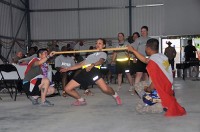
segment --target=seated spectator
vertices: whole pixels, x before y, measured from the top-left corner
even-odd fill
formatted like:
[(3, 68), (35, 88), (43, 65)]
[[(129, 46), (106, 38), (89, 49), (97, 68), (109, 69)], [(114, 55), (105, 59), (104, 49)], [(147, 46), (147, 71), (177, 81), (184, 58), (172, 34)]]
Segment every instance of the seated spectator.
[(17, 55), (12, 58), (12, 63), (13, 63), (17, 64), (19, 60), (23, 58), (23, 53), (20, 51), (15, 54)]
[[(57, 56), (55, 59), (55, 68), (56, 68), (58, 72), (59, 73), (55, 75), (59, 76), (60, 75), (62, 79), (62, 84), (63, 94), (62, 94), (65, 98), (67, 95), (64, 90), (64, 88), (69, 81), (70, 81), (70, 77), (72, 76), (72, 71), (60, 73), (59, 72), (61, 68), (67, 68), (75, 65), (75, 61), (74, 60), (71, 56), (73, 55), (69, 54), (64, 54)], [(61, 51), (68, 51), (72, 49), (69, 49), (65, 46), (64, 45), (61, 49)]]
[(32, 61), (32, 59), (37, 57), (37, 53), (36, 53), (38, 48), (37, 47), (36, 45), (35, 47), (31, 47), (28, 51), (27, 56), (26, 54), (26, 58), (21, 58), (23, 59), (18, 60), (18, 63), (24, 64), (28, 64), (31, 59)]

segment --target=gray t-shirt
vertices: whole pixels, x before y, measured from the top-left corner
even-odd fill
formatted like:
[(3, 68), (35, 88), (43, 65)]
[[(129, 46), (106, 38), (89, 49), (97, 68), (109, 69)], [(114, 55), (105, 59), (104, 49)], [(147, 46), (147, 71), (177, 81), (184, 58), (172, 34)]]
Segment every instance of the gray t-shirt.
[(85, 59), (85, 63), (86, 65), (89, 64), (95, 63), (101, 59), (102, 58), (103, 60), (104, 58), (106, 62), (107, 56), (108, 55), (104, 52), (97, 52), (92, 54), (91, 54)]
[(62, 55), (58, 55), (60, 56), (56, 57), (55, 62), (55, 67), (61, 67), (65, 68), (70, 67), (75, 65), (75, 62), (72, 57), (66, 56), (68, 57), (66, 57)]
[[(122, 59), (127, 58), (127, 56), (128, 52), (124, 50), (120, 51), (114, 51), (118, 54), (117, 55), (116, 59)], [(116, 48), (125, 47), (128, 45), (129, 45), (129, 43), (125, 41), (122, 43), (118, 43), (116, 44)]]
[(136, 40), (133, 44), (130, 45), (132, 46), (140, 53), (145, 56), (146, 56), (145, 50), (147, 41), (151, 38), (149, 37), (142, 37), (142, 36), (137, 39)]

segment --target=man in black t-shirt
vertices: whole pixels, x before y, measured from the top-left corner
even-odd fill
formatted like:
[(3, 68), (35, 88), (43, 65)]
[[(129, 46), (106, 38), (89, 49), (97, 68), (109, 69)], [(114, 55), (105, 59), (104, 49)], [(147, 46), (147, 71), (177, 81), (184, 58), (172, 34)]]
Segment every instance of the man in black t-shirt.
[(188, 42), (188, 44), (185, 48), (184, 50), (185, 54), (185, 61), (187, 61), (194, 60), (196, 57), (196, 51), (197, 51), (195, 47), (195, 46), (192, 45), (192, 40), (188, 40), (187, 44)]

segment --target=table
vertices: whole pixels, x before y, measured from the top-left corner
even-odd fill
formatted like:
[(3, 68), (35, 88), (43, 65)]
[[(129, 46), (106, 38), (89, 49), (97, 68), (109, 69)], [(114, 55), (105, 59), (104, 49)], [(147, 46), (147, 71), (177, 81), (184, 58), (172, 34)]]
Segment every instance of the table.
[(177, 70), (178, 69), (182, 69), (183, 71), (183, 76), (182, 77), (184, 81), (185, 79), (185, 71), (186, 69), (191, 67), (192, 66), (200, 66), (200, 61), (186, 61), (188, 62), (178, 63), (176, 65)]
[[(5, 80), (6, 80), (18, 79), (18, 76), (16, 72), (12, 72), (6, 73), (7, 72), (2, 72), (4, 76)], [(27, 67), (27, 65), (13, 65), (16, 67), (21, 78), (22, 79), (24, 79), (24, 73)], [(51, 65), (49, 65), (48, 72), (48, 77), (51, 82), (52, 80), (52, 70)], [(1, 80), (1, 75), (0, 78)]]

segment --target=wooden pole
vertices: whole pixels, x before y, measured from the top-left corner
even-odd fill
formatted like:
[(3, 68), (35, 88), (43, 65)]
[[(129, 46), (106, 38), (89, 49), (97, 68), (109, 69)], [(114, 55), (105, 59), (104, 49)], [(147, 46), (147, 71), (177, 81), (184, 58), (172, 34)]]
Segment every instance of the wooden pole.
[(127, 50), (127, 47), (124, 47), (120, 48), (108, 48), (100, 50), (95, 50), (97, 49), (93, 50), (86, 50), (72, 51), (65, 51), (55, 52), (55, 54), (64, 54), (75, 53), (88, 52), (93, 52), (106, 51), (116, 51), (123, 50)]

